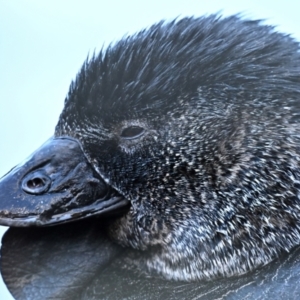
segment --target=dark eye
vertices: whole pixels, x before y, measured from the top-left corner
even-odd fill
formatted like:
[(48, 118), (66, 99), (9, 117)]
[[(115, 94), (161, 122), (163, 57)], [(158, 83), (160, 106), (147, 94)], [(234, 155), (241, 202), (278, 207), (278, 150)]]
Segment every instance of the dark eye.
[(121, 134), (121, 137), (125, 138), (130, 139), (136, 138), (142, 135), (144, 131), (144, 128), (136, 126), (132, 126), (124, 129), (123, 130)]

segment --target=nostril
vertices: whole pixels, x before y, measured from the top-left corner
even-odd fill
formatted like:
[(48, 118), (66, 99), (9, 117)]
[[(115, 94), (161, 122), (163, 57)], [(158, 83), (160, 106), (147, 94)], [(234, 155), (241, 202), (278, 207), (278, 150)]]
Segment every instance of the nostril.
[(30, 189), (39, 188), (43, 186), (44, 186), (44, 181), (40, 178), (34, 178), (29, 180), (28, 179), (27, 184), (26, 182), (28, 188)]
[(22, 189), (26, 192), (32, 194), (41, 194), (46, 192), (50, 189), (51, 180), (44, 172), (40, 171), (35, 171), (35, 172), (27, 174), (23, 180), (22, 183)]

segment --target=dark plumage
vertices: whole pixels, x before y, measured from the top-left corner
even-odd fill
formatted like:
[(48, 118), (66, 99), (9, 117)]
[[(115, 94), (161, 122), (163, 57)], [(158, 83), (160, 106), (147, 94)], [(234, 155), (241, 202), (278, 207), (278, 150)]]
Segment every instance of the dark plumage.
[[(110, 218), (106, 229), (110, 239), (119, 244), (137, 250), (127, 257), (127, 267), (161, 275), (167, 279), (190, 280), (242, 274), (269, 262), (284, 251), (288, 251), (300, 243), (300, 136), (298, 132), (300, 120), (300, 63), (299, 44), (287, 35), (276, 32), (273, 27), (261, 25), (259, 21), (247, 21), (235, 16), (224, 18), (215, 15), (201, 18), (187, 18), (169, 23), (162, 22), (110, 46), (85, 62), (76, 79), (72, 84), (55, 131), (55, 138), (69, 137), (78, 142), (93, 170), (91, 184), (87, 195), (98, 199), (103, 185), (109, 187), (109, 194), (130, 202), (128, 210), (119, 217)], [(84, 207), (79, 200), (60, 207), (61, 201), (51, 205), (51, 211), (40, 206), (34, 211), (25, 212), (22, 216), (42, 215), (36, 224), (47, 225), (48, 219), (78, 207)], [(3, 220), (11, 216), (3, 209), (1, 222), (14, 225), (14, 214), (9, 222)], [(93, 185), (101, 182), (101, 188), (92, 193)]]
[[(227, 276), (246, 272), (259, 265), (267, 263), (284, 250), (288, 251), (299, 242), (300, 143), (298, 130), (300, 109), (300, 59), (298, 43), (288, 36), (275, 32), (273, 27), (261, 25), (259, 21), (245, 21), (235, 16), (223, 19), (217, 16), (200, 18), (187, 18), (169, 23), (162, 22), (137, 34), (124, 39), (87, 61), (72, 84), (55, 132), (56, 136), (70, 136), (79, 140), (90, 162), (107, 183), (132, 203), (129, 212), (111, 224), (110, 237), (122, 245), (149, 252), (149, 257), (142, 260), (148, 269), (159, 273), (167, 278), (189, 280), (208, 278), (217, 275)], [(142, 134), (128, 138), (122, 136), (122, 131), (132, 127), (141, 128)]]

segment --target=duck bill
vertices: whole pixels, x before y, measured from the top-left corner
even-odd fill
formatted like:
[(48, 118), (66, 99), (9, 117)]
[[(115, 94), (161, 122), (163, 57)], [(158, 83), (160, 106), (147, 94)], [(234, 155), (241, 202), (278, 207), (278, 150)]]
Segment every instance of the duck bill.
[(13, 226), (45, 226), (68, 222), (89, 217), (95, 215), (103, 215), (119, 213), (128, 207), (129, 202), (108, 185), (104, 181), (95, 171), (86, 158), (77, 140), (66, 137), (64, 138), (52, 138), (45, 143), (24, 162), (14, 168), (8, 173), (0, 179), (0, 225)]

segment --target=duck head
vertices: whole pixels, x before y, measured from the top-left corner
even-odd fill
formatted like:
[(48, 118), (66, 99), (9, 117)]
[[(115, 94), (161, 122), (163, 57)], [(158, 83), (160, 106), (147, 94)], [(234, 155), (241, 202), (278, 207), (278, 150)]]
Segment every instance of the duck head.
[(191, 280), (221, 275), (226, 276), (243, 273), (259, 265), (267, 263), (283, 250), (288, 250), (300, 242), (296, 182), (300, 178), (296, 129), (296, 117), (300, 111), (296, 101), (300, 97), (299, 82), (300, 57), (298, 44), (288, 37), (275, 32), (270, 27), (232, 17), (224, 19), (213, 16), (198, 19), (187, 18), (169, 23), (160, 23), (135, 35), (123, 39), (85, 62), (75, 81), (72, 83), (53, 137), (40, 148), (24, 163), (15, 168), (0, 180), (0, 223), (9, 226), (53, 225), (95, 215), (110, 216), (106, 230), (111, 239), (122, 245), (139, 250), (143, 257), (133, 257), (134, 263), (173, 279)]

